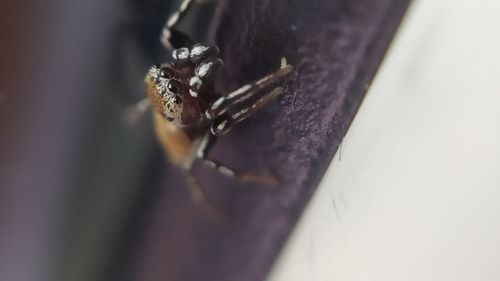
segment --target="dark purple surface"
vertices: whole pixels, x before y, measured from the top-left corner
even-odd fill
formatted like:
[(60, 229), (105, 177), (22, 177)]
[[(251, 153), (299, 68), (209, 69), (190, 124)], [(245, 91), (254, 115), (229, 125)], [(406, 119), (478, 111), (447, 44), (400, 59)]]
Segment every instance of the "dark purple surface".
[(211, 153), (213, 158), (241, 170), (277, 173), (281, 179), (280, 187), (275, 189), (240, 183), (225, 178), (200, 164), (196, 171), (214, 203), (222, 208), (229, 218), (226, 224), (218, 225), (205, 218), (191, 202), (178, 169), (170, 168), (159, 183), (161, 187), (154, 205), (149, 211), (145, 234), (139, 235), (144, 242), (137, 250), (138, 271), (135, 276), (140, 280), (230, 280), (248, 281), (263, 280), (333, 156), (356, 112), (408, 4), (407, 0), (305, 1), (272, 1), (268, 0), (238, 1), (228, 1), (217, 38), (225, 65), (218, 81), (220, 88), (229, 91), (278, 67), (281, 56), (285, 56), (296, 69), (285, 83), (286, 93), (279, 100), (219, 140)]
[(355, 114), (410, 0), (313, 0), (309, 1), (229, 0), (222, 16), (217, 39), (225, 64), (217, 82), (221, 90), (230, 91), (277, 68), (283, 55), (296, 67), (285, 84), (286, 94), (219, 140), (211, 153), (212, 158), (239, 169), (280, 175), (281, 186), (275, 189), (249, 184), (241, 184), (201, 165), (195, 170), (212, 200), (229, 217), (226, 224), (218, 225), (205, 216), (191, 201), (180, 169), (166, 165), (158, 147), (150, 148), (154, 144), (151, 127), (125, 128), (122, 121), (124, 107), (141, 97), (143, 76), (152, 61), (160, 59), (159, 30), (172, 2), (159, 0), (99, 1), (69, 1), (53, 0), (44, 2), (0, 0), (0, 213), (0, 281), (83, 280), (255, 281), (262, 280), (269, 270), (323, 174)]

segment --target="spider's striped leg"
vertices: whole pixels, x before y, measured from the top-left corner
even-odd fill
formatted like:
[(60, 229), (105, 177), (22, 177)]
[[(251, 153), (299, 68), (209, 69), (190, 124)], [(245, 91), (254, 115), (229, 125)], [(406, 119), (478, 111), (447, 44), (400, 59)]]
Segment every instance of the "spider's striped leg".
[(208, 152), (215, 140), (215, 136), (209, 133), (205, 135), (197, 152), (197, 158), (201, 160), (205, 164), (210, 167), (216, 170), (222, 174), (228, 177), (234, 178), (240, 181), (247, 182), (256, 182), (261, 183), (268, 186), (275, 186), (279, 183), (276, 177), (269, 175), (257, 175), (253, 173), (237, 171), (212, 159), (208, 159), (207, 156)]
[(215, 119), (221, 116), (234, 106), (251, 98), (280, 79), (286, 76), (292, 71), (293, 67), (287, 64), (285, 59), (283, 57), (282, 62), (282, 67), (278, 70), (252, 83), (250, 83), (234, 91), (227, 95), (222, 97), (215, 101), (212, 105), (206, 112), (207, 118), (211, 119)]
[(144, 114), (151, 106), (150, 100), (148, 98), (144, 98), (135, 104), (130, 106), (126, 108), (124, 117), (127, 124), (127, 125), (134, 126)]
[(254, 182), (273, 187), (278, 185), (278, 179), (271, 175), (259, 175), (254, 173), (248, 172), (235, 171), (234, 169), (220, 163), (216, 161), (210, 159), (204, 158), (203, 161), (206, 165), (218, 171), (222, 174), (228, 177), (234, 178), (240, 181), (245, 182)]
[(226, 220), (224, 213), (219, 209), (209, 202), (205, 192), (194, 175), (193, 175), (192, 171), (188, 170), (186, 174), (187, 184), (191, 197), (193, 201), (205, 214), (218, 223), (223, 224)]
[(211, 130), (212, 134), (216, 136), (222, 135), (226, 133), (231, 130), (234, 125), (244, 120), (260, 109), (272, 100), (283, 93), (283, 88), (278, 87), (273, 90), (257, 100), (249, 106), (243, 108), (239, 111), (227, 117), (223, 116), (212, 123)]
[(183, 47), (190, 47), (193, 43), (189, 36), (175, 28), (178, 23), (187, 13), (195, 0), (183, 0), (178, 10), (174, 14), (170, 16), (165, 25), (162, 31), (160, 40), (165, 47), (170, 50), (177, 49)]

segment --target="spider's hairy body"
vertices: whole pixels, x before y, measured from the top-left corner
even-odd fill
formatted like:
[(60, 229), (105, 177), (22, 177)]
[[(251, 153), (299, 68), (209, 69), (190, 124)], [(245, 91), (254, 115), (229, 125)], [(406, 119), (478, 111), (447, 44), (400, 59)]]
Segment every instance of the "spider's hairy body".
[(154, 123), (155, 133), (158, 140), (163, 147), (170, 162), (178, 166), (188, 169), (192, 164), (195, 159), (196, 152), (200, 144), (200, 136), (193, 137), (189, 136), (186, 130), (184, 130), (173, 124), (165, 120), (159, 113), (155, 112), (154, 115)]
[[(150, 70), (144, 80), (146, 87), (148, 99), (154, 107), (154, 124), (156, 136), (164, 148), (169, 159), (174, 164), (185, 167), (191, 160), (197, 139), (202, 137), (189, 127), (195, 127), (190, 124), (185, 125), (181, 122), (187, 118), (196, 120), (197, 125), (207, 126), (206, 122), (202, 122), (202, 118), (201, 113), (205, 104), (197, 104), (193, 98), (181, 86), (176, 94), (170, 94), (168, 88), (169, 79), (162, 78), (160, 74), (161, 65), (155, 65)], [(184, 63), (173, 65), (175, 67), (166, 66), (166, 69), (172, 70), (171, 78), (175, 77), (176, 81), (180, 82), (180, 86), (189, 83), (190, 78), (194, 73), (194, 68), (192, 64)], [(191, 131), (190, 135), (187, 131)]]
[(243, 86), (229, 94), (220, 94), (214, 87), (214, 79), (217, 72), (222, 65), (222, 60), (218, 57), (219, 51), (218, 46), (203, 44), (192, 44), (188, 36), (176, 30), (175, 26), (192, 4), (194, 0), (184, 0), (178, 12), (169, 19), (163, 31), (161, 40), (167, 49), (174, 49), (172, 53), (173, 62), (153, 65), (149, 70), (144, 80), (146, 88), (148, 103), (140, 102), (137, 107), (142, 111), (146, 108), (143, 104), (149, 104), (153, 106), (154, 125), (157, 138), (171, 163), (181, 167), (186, 171), (190, 185), (190, 189), (195, 202), (207, 206), (205, 197), (191, 172), (194, 160), (201, 160), (210, 167), (216, 169), (223, 174), (246, 181), (256, 181), (264, 183), (276, 183), (275, 177), (256, 176), (249, 173), (241, 173), (207, 158), (208, 152), (216, 137), (225, 134), (236, 124), (244, 120), (283, 93), (283, 88), (277, 87), (271, 90), (266, 90), (280, 79), (288, 75), (292, 69), (283, 57), (280, 68), (258, 80)]

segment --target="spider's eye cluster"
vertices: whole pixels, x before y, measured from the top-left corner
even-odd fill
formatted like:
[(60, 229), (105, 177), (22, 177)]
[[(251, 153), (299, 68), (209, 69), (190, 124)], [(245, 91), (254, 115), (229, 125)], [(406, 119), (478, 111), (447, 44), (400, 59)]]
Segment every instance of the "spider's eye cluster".
[[(180, 93), (181, 91), (182, 86), (181, 82), (176, 79), (175, 78), (175, 71), (170, 67), (169, 66), (161, 67), (155, 66), (160, 69), (158, 71), (158, 76), (161, 78), (168, 80), (166, 87), (168, 91), (169, 92), (176, 95)], [(180, 99), (179, 98), (179, 102), (175, 102), (180, 104)]]
[(180, 90), (182, 86), (182, 85), (179, 81), (172, 79), (171, 81), (170, 79), (167, 85), (167, 90), (172, 93), (175, 94), (179, 94)]
[(182, 114), (184, 106), (183, 101), (184, 103), (183, 93), (185, 89), (183, 83), (179, 80), (177, 76), (179, 73), (170, 65), (163, 65), (157, 64), (152, 67), (148, 75), (147, 83), (152, 86), (152, 91), (150, 97), (163, 117), (170, 122), (177, 121), (175, 120), (181, 121)]
[(178, 96), (177, 95), (174, 99), (174, 103), (178, 105), (182, 103), (182, 99)]
[(174, 77), (175, 75), (175, 73), (173, 69), (169, 67), (161, 67), (159, 71), (159, 76), (165, 79), (170, 79)]

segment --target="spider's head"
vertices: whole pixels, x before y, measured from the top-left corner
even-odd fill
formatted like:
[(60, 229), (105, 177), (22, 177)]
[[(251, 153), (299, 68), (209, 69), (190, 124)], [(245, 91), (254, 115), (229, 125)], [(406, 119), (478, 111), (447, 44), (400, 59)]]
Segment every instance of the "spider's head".
[(221, 59), (217, 57), (219, 50), (216, 46), (211, 46), (203, 44), (196, 44), (189, 48), (181, 48), (174, 50), (173, 55), (174, 62), (167, 64), (158, 64), (151, 67), (145, 79), (149, 98), (155, 109), (159, 113), (168, 121), (173, 122), (180, 126), (185, 126), (193, 124), (205, 118), (205, 111), (210, 103), (214, 101), (218, 97), (214, 90), (213, 76), (222, 64)]
[(199, 121), (203, 116), (203, 107), (198, 100), (189, 94), (189, 80), (193, 75), (195, 66), (189, 63), (173, 64), (158, 64), (151, 67), (145, 78), (148, 96), (155, 110), (169, 122), (174, 122), (180, 126), (190, 125)]

